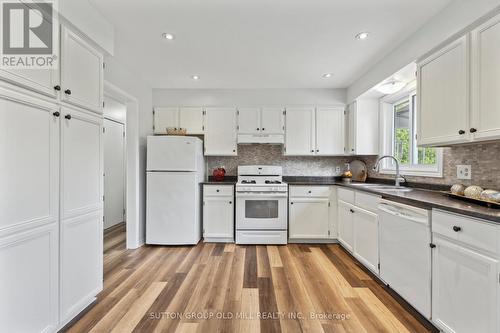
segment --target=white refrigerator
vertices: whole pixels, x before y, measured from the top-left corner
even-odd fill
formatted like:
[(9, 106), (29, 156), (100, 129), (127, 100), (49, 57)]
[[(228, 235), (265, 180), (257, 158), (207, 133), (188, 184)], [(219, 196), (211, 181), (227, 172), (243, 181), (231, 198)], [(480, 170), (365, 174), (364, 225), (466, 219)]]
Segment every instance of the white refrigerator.
[(193, 137), (171, 136), (147, 136), (147, 179), (146, 244), (174, 245), (197, 244), (201, 237), (201, 219), (200, 184), (205, 178), (205, 165), (203, 153), (203, 142), (199, 138)]

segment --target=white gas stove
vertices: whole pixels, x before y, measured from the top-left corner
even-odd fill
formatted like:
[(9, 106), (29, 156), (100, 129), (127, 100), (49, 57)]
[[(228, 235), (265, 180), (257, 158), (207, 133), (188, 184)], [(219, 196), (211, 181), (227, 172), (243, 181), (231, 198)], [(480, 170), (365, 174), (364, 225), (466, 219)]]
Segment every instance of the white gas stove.
[(282, 182), (282, 167), (278, 166), (240, 166), (238, 169), (238, 181), (236, 185), (236, 243), (241, 244), (287, 244), (287, 215), (288, 185)]

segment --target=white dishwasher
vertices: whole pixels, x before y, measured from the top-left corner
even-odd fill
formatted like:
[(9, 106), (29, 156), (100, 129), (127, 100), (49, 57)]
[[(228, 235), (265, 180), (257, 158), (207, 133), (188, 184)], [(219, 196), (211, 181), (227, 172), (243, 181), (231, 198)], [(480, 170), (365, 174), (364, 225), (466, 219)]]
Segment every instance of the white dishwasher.
[(429, 320), (431, 315), (431, 233), (430, 223), (431, 211), (385, 200), (381, 200), (378, 206), (379, 215), (380, 269), (380, 278)]

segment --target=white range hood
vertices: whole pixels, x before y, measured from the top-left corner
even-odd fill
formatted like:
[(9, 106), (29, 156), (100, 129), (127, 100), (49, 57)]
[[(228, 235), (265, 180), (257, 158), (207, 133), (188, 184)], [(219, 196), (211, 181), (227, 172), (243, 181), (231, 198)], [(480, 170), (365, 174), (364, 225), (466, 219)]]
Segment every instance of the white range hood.
[(284, 135), (282, 134), (238, 134), (238, 138), (237, 143), (240, 144), (284, 144)]

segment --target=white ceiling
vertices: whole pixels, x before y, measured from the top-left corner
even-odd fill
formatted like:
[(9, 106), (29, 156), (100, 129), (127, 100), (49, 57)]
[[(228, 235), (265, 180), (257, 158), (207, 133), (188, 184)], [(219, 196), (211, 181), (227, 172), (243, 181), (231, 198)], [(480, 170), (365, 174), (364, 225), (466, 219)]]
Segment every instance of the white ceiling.
[[(452, 0), (204, 0), (89, 0), (115, 27), (115, 56), (120, 63), (135, 69), (153, 88), (345, 88), (381, 59), (390, 51), (446, 6)], [(355, 40), (354, 36), (361, 31), (370, 31), (370, 39), (363, 41)], [(170, 41), (160, 38), (163, 31), (175, 34), (175, 40)], [(189, 77), (195, 73), (202, 78), (196, 82)], [(333, 72), (332, 78), (322, 78), (322, 73)]]

